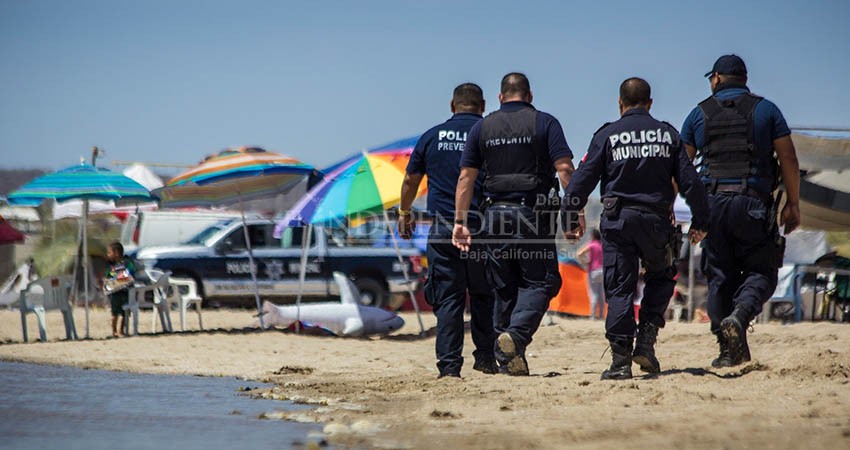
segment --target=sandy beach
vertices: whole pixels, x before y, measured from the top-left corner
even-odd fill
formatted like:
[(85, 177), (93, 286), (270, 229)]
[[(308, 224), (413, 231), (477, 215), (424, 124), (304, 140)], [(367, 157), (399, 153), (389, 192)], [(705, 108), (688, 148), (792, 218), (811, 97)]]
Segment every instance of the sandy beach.
[[(835, 323), (760, 324), (749, 334), (754, 361), (732, 369), (712, 369), (709, 364), (717, 349), (706, 324), (671, 323), (661, 332), (657, 352), (664, 372), (656, 378), (644, 378), (635, 365), (636, 378), (628, 381), (599, 381), (599, 374), (610, 362), (601, 322), (554, 317), (552, 325), (546, 318), (527, 354), (532, 376), (521, 378), (485, 375), (471, 370), (471, 341), (468, 334), (463, 379), (436, 380), (433, 337), (419, 338), (415, 315), (405, 314), (407, 325), (396, 334), (380, 338), (356, 339), (294, 335), (278, 331), (259, 332), (254, 328), (256, 320), (248, 310), (208, 310), (203, 313), (207, 331), (199, 332), (195, 316), (189, 316), (187, 332), (109, 339), (109, 312), (99, 308), (91, 312), (91, 341), (65, 342), (60, 314), (48, 314), (48, 343), (21, 343), (20, 313), (0, 310), (0, 359), (134, 372), (227, 376), (274, 382), (276, 387), (259, 395), (317, 405), (313, 411), (279, 415), (279, 419), (322, 422), (329, 442), (342, 446), (437, 449), (454, 448), (493, 449), (538, 448), (716, 448), (834, 449), (850, 447), (850, 327)], [(84, 312), (80, 308), (74, 313), (80, 334), (84, 334)], [(149, 312), (142, 316), (141, 330), (150, 332)], [(38, 334), (34, 317), (29, 318), (30, 339)], [(433, 315), (425, 314), (426, 329), (435, 327)]]

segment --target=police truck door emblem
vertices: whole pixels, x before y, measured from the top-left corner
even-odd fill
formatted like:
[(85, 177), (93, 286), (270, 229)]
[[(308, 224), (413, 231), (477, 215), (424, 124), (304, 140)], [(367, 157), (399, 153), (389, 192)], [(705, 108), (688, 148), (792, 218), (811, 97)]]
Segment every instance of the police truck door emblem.
[(283, 269), (283, 263), (278, 260), (273, 260), (265, 263), (265, 273), (268, 278), (276, 281), (282, 279)]
[[(305, 273), (312, 274), (316, 274), (321, 273), (321, 269), (318, 262), (308, 262), (306, 266)], [(296, 262), (292, 262), (287, 265), (288, 272), (294, 274), (298, 274), (300, 270), (300, 263)]]
[(226, 269), (227, 274), (251, 274), (250, 263), (246, 261), (225, 261)]

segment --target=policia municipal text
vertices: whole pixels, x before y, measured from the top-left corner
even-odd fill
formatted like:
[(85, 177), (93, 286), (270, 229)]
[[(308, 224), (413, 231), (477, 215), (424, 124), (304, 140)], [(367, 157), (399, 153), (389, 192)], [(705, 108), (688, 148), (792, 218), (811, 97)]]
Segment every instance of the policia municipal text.
[[(672, 180), (680, 188), (693, 214), (689, 235), (693, 244), (700, 241), (708, 224), (708, 204), (705, 192), (673, 126), (655, 119), (648, 113), (652, 104), (650, 85), (640, 78), (630, 78), (621, 83), (619, 99), (620, 120), (602, 126), (593, 137), (585, 159), (573, 176), (562, 203), (563, 222), (568, 230), (582, 231), (583, 225), (576, 220), (574, 213), (584, 207), (591, 192), (601, 179), (601, 192), (604, 210), (600, 225), (603, 253), (604, 286), (608, 308), (606, 323), (606, 335), (611, 347), (613, 360), (610, 368), (602, 373), (602, 379), (621, 379), (632, 378), (631, 366), (634, 361), (646, 372), (657, 373), (661, 370), (654, 349), (658, 331), (665, 326), (664, 314), (674, 290), (676, 270), (673, 264), (682, 240), (681, 232), (676, 233), (671, 220), (675, 192)], [(633, 304), (638, 278), (639, 260), (643, 261), (645, 287), (639, 315), (636, 343), (634, 347), (636, 326)]]

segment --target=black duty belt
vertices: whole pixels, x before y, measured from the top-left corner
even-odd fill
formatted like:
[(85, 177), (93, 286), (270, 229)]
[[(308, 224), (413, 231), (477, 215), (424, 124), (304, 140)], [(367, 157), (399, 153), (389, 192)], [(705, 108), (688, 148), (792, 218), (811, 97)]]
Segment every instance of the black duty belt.
[(625, 201), (621, 198), (622, 208), (624, 208), (650, 213), (655, 214), (664, 217), (670, 216), (670, 208), (668, 207), (651, 205), (646, 203), (634, 202)]
[(709, 191), (714, 194), (718, 193), (743, 195), (757, 199), (761, 201), (766, 205), (771, 205), (771, 196), (768, 194), (764, 194), (750, 187), (745, 187), (740, 184), (718, 184), (712, 189)]

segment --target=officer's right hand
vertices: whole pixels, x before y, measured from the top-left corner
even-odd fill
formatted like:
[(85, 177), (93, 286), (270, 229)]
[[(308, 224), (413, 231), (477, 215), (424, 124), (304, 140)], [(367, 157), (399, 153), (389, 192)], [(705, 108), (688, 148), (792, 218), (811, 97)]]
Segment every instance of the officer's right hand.
[(577, 226), (573, 230), (564, 232), (564, 238), (569, 241), (573, 241), (581, 239), (584, 234), (586, 228), (586, 224), (584, 214), (578, 214), (578, 222)]
[(412, 235), (415, 230), (415, 223), (411, 214), (407, 214), (405, 215), (399, 215), (398, 220), (398, 228), (400, 237), (406, 240), (412, 239)]
[(692, 245), (696, 245), (700, 242), (706, 237), (707, 233), (706, 231), (700, 230), (693, 228), (691, 228), (688, 233), (689, 240)]
[(459, 224), (455, 224), (452, 235), (452, 244), (462, 251), (469, 251), (471, 242), (471, 235), (468, 228), (464, 225)]
[(790, 233), (800, 225), (801, 217), (799, 206), (799, 204), (786, 203), (782, 210), (780, 221), (780, 225), (784, 225), (784, 234)]

